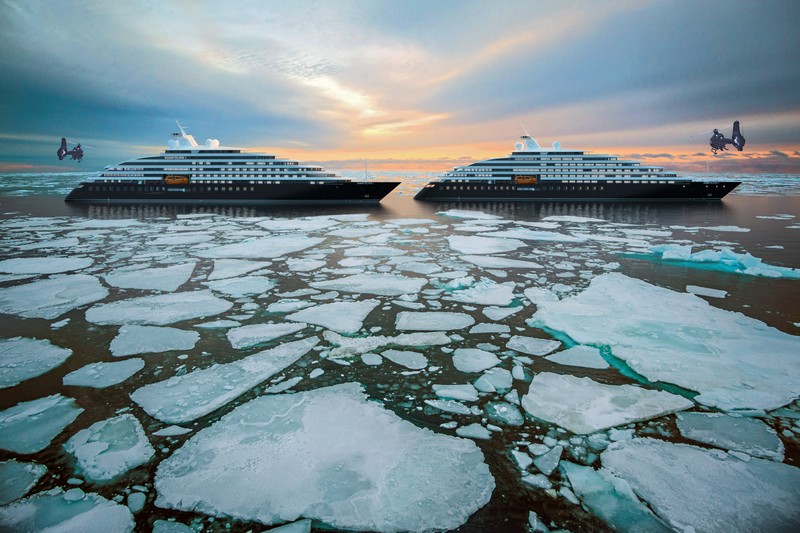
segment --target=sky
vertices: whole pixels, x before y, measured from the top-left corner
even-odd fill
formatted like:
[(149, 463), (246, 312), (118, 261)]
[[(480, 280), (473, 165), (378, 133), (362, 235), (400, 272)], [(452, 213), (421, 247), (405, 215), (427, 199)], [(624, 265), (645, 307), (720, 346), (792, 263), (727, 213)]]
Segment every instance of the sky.
[[(565, 148), (623, 155), (681, 171), (800, 173), (800, 3), (796, 0), (579, 1), (363, 0), (226, 1), (0, 0), (0, 170), (93, 170), (134, 157), (161, 152), (179, 120), (198, 141), (219, 138), (221, 145), (257, 149), (335, 168), (360, 168), (439, 172), (480, 159), (507, 155), (524, 128), (545, 147), (557, 140)], [(730, 136), (733, 121), (740, 120), (746, 151), (711, 155), (707, 141), (714, 127)], [(58, 161), (55, 155), (61, 136), (89, 147), (83, 162)]]

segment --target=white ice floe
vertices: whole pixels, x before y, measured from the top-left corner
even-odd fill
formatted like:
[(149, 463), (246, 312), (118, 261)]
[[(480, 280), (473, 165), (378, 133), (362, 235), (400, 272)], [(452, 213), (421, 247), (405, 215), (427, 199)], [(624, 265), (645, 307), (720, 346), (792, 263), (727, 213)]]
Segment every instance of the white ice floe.
[(0, 412), (0, 449), (8, 450), (19, 454), (29, 454), (41, 451), (67, 426), (74, 421), (83, 410), (73, 399), (57, 394), (30, 401), (19, 403), (12, 407)]
[(463, 255), (458, 258), (482, 268), (499, 269), (537, 269), (542, 268), (542, 265), (533, 261), (521, 260), (507, 258), (487, 255)]
[(677, 530), (716, 531), (797, 531), (800, 527), (797, 503), (800, 499), (800, 468), (764, 459), (740, 460), (722, 451), (646, 438), (612, 444), (601, 456), (602, 466), (613, 474), (626, 480), (635, 493), (649, 504), (656, 514)]
[(478, 349), (470, 348), (460, 348), (455, 350), (453, 357), (453, 364), (459, 371), (468, 373), (477, 372), (481, 372), (497, 365), (501, 362), (493, 353)]
[(454, 400), (432, 400), (424, 400), (424, 403), (434, 408), (444, 412), (463, 415), (470, 415), (471, 411), (469, 407), (458, 401)]
[(550, 231), (534, 230), (516, 227), (505, 230), (484, 234), (485, 237), (500, 238), (510, 238), (522, 240), (530, 240), (552, 242), (569, 242), (573, 243), (586, 241), (587, 237), (571, 235)]
[(474, 326), (469, 330), (469, 334), (486, 334), (509, 333), (511, 328), (507, 325), (503, 324), (483, 323), (479, 323)]
[(351, 334), (358, 332), (362, 327), (365, 319), (380, 303), (377, 299), (356, 301), (340, 301), (306, 308), (286, 316), (286, 320), (308, 323), (321, 326), (338, 333)]
[(124, 414), (97, 422), (85, 429), (80, 430), (65, 443), (64, 447), (67, 452), (74, 455), (81, 470), (88, 478), (97, 481), (108, 481), (130, 470), (148, 462), (153, 456), (155, 452), (138, 420), (131, 414)]
[(729, 248), (724, 248), (720, 250), (708, 249), (691, 253), (692, 245), (683, 246), (674, 244), (666, 244), (650, 247), (651, 251), (663, 260), (676, 260), (690, 263), (701, 263), (703, 268), (755, 276), (777, 278), (800, 279), (800, 269), (771, 265), (763, 262), (761, 258), (755, 257), (748, 253), (737, 253)]
[(109, 387), (120, 383), (126, 380), (134, 374), (144, 368), (145, 364), (144, 360), (139, 358), (131, 358), (117, 362), (98, 362), (89, 364), (64, 376), (62, 380), (63, 384), (67, 386), (81, 386), (101, 389)]
[(59, 366), (72, 354), (71, 350), (57, 346), (47, 340), (18, 337), (8, 339), (0, 339), (0, 388), (13, 387), (26, 380), (42, 375)]
[(586, 217), (563, 215), (555, 215), (553, 216), (548, 216), (542, 219), (543, 221), (557, 222), (580, 223), (598, 223), (609, 222), (604, 219)]
[(59, 249), (74, 248), (80, 246), (80, 239), (70, 237), (68, 238), (60, 238), (35, 242), (18, 246), (18, 249), (24, 251), (50, 249)]
[(596, 431), (637, 421), (647, 420), (690, 408), (694, 405), (690, 400), (664, 391), (653, 390), (631, 385), (608, 385), (597, 382), (591, 379), (545, 372), (534, 375), (528, 392), (522, 399), (522, 405), (529, 414), (537, 418), (560, 426), (576, 434), (588, 434)]
[(324, 267), (327, 263), (323, 260), (317, 259), (293, 259), (291, 258), (286, 260), (286, 266), (290, 272), (309, 272), (317, 270)]
[(36, 257), (14, 258), (0, 261), (0, 272), (11, 274), (53, 274), (81, 270), (90, 266), (94, 263), (93, 259), (86, 257), (45, 257)]
[(337, 225), (338, 222), (328, 217), (306, 217), (304, 218), (293, 218), (271, 219), (263, 221), (257, 223), (258, 226), (271, 231), (286, 231), (309, 232), (317, 231)]
[(268, 267), (271, 263), (268, 261), (255, 261), (236, 259), (215, 259), (213, 271), (209, 275), (207, 279), (210, 281), (242, 276), (263, 268)]
[(488, 429), (477, 423), (473, 423), (456, 429), (456, 434), (461, 437), (485, 440), (490, 439), (492, 434)]
[(360, 356), (363, 363), (370, 366), (377, 366), (382, 364), (383, 359), (380, 355), (376, 354), (369, 353), (365, 353)]
[(727, 291), (709, 288), (693, 285), (687, 285), (685, 291), (699, 296), (703, 296), (717, 298), (724, 298), (728, 295)]
[(42, 492), (0, 508), (0, 530), (11, 531), (75, 532), (103, 531), (105, 533), (129, 533), (134, 530), (135, 524), (132, 514), (127, 507), (106, 499), (95, 493), (85, 493), (81, 488), (74, 488), (65, 492), (59, 487), (46, 492)]
[(456, 235), (447, 237), (451, 249), (456, 252), (469, 255), (479, 255), (508, 252), (513, 251), (526, 245), (522, 241), (509, 238), (494, 238), (478, 236), (464, 236)]
[(152, 435), (162, 437), (167, 437), (183, 435), (191, 432), (192, 429), (179, 426), (175, 425), (171, 425), (165, 427), (160, 430), (153, 432)]
[(564, 448), (560, 445), (556, 445), (548, 451), (534, 458), (533, 462), (537, 469), (545, 476), (550, 476), (559, 464)]
[(207, 242), (213, 240), (215, 236), (202, 233), (182, 233), (184, 234), (167, 235), (163, 235), (151, 241), (150, 244), (155, 245), (163, 245), (170, 246), (196, 244)]
[(556, 340), (516, 335), (510, 338), (506, 345), (507, 348), (512, 350), (530, 355), (541, 356), (548, 354), (561, 346), (561, 342)]
[(524, 416), (520, 411), (518, 407), (508, 402), (501, 401), (487, 403), (484, 407), (485, 415), (493, 422), (509, 426), (521, 426), (524, 422)]
[(699, 393), (695, 401), (725, 410), (742, 409), (770, 410), (789, 403), (800, 396), (800, 338), (782, 332), (741, 314), (715, 308), (699, 297), (662, 288), (620, 274), (612, 273), (595, 277), (588, 288), (578, 295), (556, 302), (541, 302), (529, 324), (564, 332), (578, 343), (609, 346), (613, 355), (625, 361), (632, 369), (652, 382), (668, 382)]
[(274, 288), (275, 284), (272, 280), (264, 276), (254, 276), (256, 275), (234, 278), (223, 279), (203, 283), (214, 292), (221, 293), (236, 298), (251, 295), (256, 295), (264, 293)]
[(721, 448), (745, 453), (751, 456), (783, 461), (784, 457), (784, 447), (782, 441), (772, 429), (763, 422), (753, 418), (733, 416), (717, 413), (684, 412), (677, 415), (677, 425), (681, 434), (686, 438)]
[(108, 291), (94, 276), (83, 274), (65, 274), (25, 284), (12, 286), (0, 289), (0, 313), (14, 314), (27, 318), (38, 318), (53, 319), (65, 313), (83, 305), (101, 300), (108, 295)]
[(514, 282), (503, 283), (499, 284), (490, 279), (482, 279), (471, 287), (451, 292), (450, 296), (453, 300), (464, 303), (470, 303), (482, 305), (502, 306), (506, 306), (511, 304), (514, 298), (513, 292), (515, 287)]
[(312, 306), (312, 302), (294, 299), (283, 299), (267, 306), (266, 311), (269, 313), (289, 313)]
[(348, 257), (368, 257), (375, 258), (394, 257), (404, 255), (406, 252), (400, 249), (383, 246), (361, 246), (357, 247), (345, 248), (344, 255)]
[(449, 336), (442, 332), (425, 332), (407, 333), (394, 336), (371, 336), (360, 338), (345, 337), (332, 331), (324, 331), (323, 336), (326, 341), (338, 347), (330, 350), (331, 357), (338, 357), (363, 354), (374, 351), (378, 348), (389, 345), (415, 347), (442, 345), (450, 344), (451, 340)]
[(482, 313), (488, 318), (495, 321), (500, 321), (522, 310), (523, 306), (507, 307), (487, 306), (482, 309)]
[(329, 280), (309, 283), (312, 287), (325, 290), (333, 290), (354, 293), (365, 293), (378, 295), (397, 296), (403, 294), (416, 293), (427, 283), (427, 279), (384, 273), (363, 273)]
[(472, 325), (476, 322), (470, 315), (463, 313), (445, 312), (403, 311), (397, 314), (395, 326), (397, 330), (404, 331), (445, 331), (463, 329)]
[(47, 467), (34, 463), (24, 463), (13, 460), (0, 462), (0, 506), (10, 503), (24, 496), (38, 481), (47, 471)]
[(190, 262), (159, 268), (147, 268), (136, 270), (120, 270), (114, 271), (104, 276), (106, 283), (115, 287), (132, 289), (155, 290), (167, 292), (172, 292), (188, 281), (194, 270), (196, 262)]
[(230, 302), (217, 297), (207, 290), (181, 292), (135, 298), (96, 305), (86, 311), (86, 320), (93, 323), (102, 325), (123, 324), (164, 325), (189, 319), (213, 316), (226, 312), (234, 305)]
[(315, 346), (319, 340), (315, 337), (286, 343), (231, 363), (218, 364), (159, 382), (143, 386), (132, 393), (130, 397), (150, 415), (166, 423), (180, 424), (192, 421), (210, 413), (291, 365)]
[(487, 221), (493, 220), (497, 221), (502, 220), (502, 217), (479, 211), (452, 209), (451, 210), (438, 212), (436, 214), (440, 216), (444, 216), (458, 218), (474, 219), (478, 220)]
[(238, 327), (230, 329), (227, 333), (227, 337), (233, 348), (238, 349), (246, 348), (271, 341), (275, 339), (301, 330), (308, 326), (304, 323), (279, 323), (271, 324), (257, 324)]
[(148, 353), (158, 353), (176, 350), (192, 350), (200, 337), (199, 333), (170, 327), (166, 327), (131, 325), (125, 325), (119, 328), (118, 335), (110, 342), (110, 350), (113, 356), (118, 357)]
[(474, 383), (474, 387), (481, 392), (489, 393), (504, 392), (511, 389), (513, 380), (511, 372), (503, 368), (496, 367), (486, 370)]
[(560, 351), (545, 357), (546, 359), (563, 365), (574, 366), (597, 369), (605, 369), (611, 366), (603, 359), (599, 350), (593, 346), (577, 345), (566, 350)]
[(605, 469), (596, 470), (592, 467), (579, 465), (568, 461), (562, 461), (560, 466), (566, 474), (572, 488), (583, 504), (595, 515), (602, 519), (616, 530), (621, 531), (661, 532), (666, 533), (674, 530), (651, 512), (637, 497), (626, 481), (611, 474)]
[(276, 235), (278, 236), (261, 237), (246, 239), (236, 243), (196, 250), (194, 254), (200, 257), (211, 258), (269, 259), (280, 257), (292, 253), (307, 249), (324, 241), (324, 238), (311, 237), (300, 235)]
[(414, 370), (423, 369), (428, 365), (428, 360), (422, 353), (411, 351), (404, 351), (389, 349), (391, 350), (386, 350), (380, 354), (383, 358), (388, 359), (393, 362), (404, 367)]
[(432, 388), (437, 397), (447, 399), (463, 401), (477, 401), (479, 397), (477, 389), (472, 384), (454, 384), (450, 385), (434, 384)]
[(472, 442), (421, 429), (367, 399), (358, 384), (349, 383), (305, 392), (260, 397), (237, 408), (214, 425), (200, 431), (159, 465), (155, 479), (157, 506), (249, 520), (271, 525), (305, 516), (338, 529), (389, 531), (431, 531), (457, 528), (489, 500), (495, 484), (479, 448)]

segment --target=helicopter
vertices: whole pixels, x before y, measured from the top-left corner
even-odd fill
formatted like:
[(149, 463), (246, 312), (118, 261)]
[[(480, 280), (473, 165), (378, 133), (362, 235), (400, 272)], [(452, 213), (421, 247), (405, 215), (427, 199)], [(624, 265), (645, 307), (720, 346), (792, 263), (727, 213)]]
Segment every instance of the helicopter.
[(720, 150), (727, 150), (727, 145), (730, 144), (734, 146), (738, 151), (742, 151), (746, 141), (740, 131), (739, 121), (733, 122), (732, 138), (725, 138), (723, 134), (716, 129), (713, 130), (713, 134), (709, 141), (712, 153), (716, 154)]
[(67, 142), (66, 138), (61, 138), (61, 145), (57, 151), (57, 155), (59, 160), (63, 160), (68, 155), (72, 157), (72, 160), (76, 160), (81, 163), (84, 153), (80, 143), (78, 143), (71, 151), (67, 147)]

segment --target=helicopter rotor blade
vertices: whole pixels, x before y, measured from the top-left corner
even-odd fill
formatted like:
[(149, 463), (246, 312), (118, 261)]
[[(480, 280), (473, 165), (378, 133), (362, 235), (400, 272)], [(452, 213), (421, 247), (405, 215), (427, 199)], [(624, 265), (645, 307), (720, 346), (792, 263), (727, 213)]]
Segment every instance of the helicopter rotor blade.
[(82, 148), (96, 149), (96, 148), (83, 144), (74, 142), (68, 139), (67, 138), (67, 143), (70, 144), (74, 145), (81, 144)]

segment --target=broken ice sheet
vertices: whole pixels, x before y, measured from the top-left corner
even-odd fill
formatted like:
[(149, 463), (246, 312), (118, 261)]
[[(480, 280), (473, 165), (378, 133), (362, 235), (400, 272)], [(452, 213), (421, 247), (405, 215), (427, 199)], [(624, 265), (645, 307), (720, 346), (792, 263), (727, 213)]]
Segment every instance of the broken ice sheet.
[(38, 481), (48, 470), (45, 466), (34, 463), (25, 463), (14, 460), (0, 462), (0, 507), (18, 499), (25, 495)]
[(458, 527), (489, 500), (495, 484), (479, 448), (473, 442), (420, 429), (367, 399), (358, 384), (349, 383), (290, 395), (263, 396), (242, 405), (211, 426), (200, 431), (159, 465), (155, 480), (158, 507), (229, 516), (270, 525), (307, 517), (338, 529), (356, 530), (405, 531), (449, 530)]
[(144, 360), (137, 358), (131, 358), (126, 360), (117, 362), (98, 362), (89, 364), (64, 376), (62, 380), (63, 384), (67, 386), (81, 386), (95, 388), (104, 388), (118, 384), (126, 380), (134, 374), (144, 368), (145, 364)]
[(471, 316), (464, 313), (444, 312), (427, 312), (403, 311), (397, 314), (395, 326), (397, 330), (404, 331), (446, 331), (450, 330), (463, 329), (476, 323)]
[(535, 375), (528, 392), (522, 399), (522, 406), (531, 415), (537, 418), (560, 426), (575, 434), (588, 434), (596, 431), (637, 421), (647, 420), (690, 408), (694, 405), (690, 400), (664, 391), (653, 390), (631, 385), (606, 385), (587, 378), (543, 372)]
[(545, 359), (564, 365), (598, 369), (605, 369), (611, 366), (603, 359), (599, 350), (592, 346), (577, 345), (565, 350), (554, 353), (545, 357)]
[(304, 323), (270, 323), (266, 324), (256, 324), (238, 327), (230, 329), (227, 333), (227, 337), (233, 348), (238, 349), (246, 348), (271, 341), (275, 339), (301, 330), (308, 326)]
[(677, 415), (677, 425), (681, 435), (686, 438), (728, 450), (742, 452), (754, 457), (768, 458), (781, 462), (784, 458), (784, 447), (782, 442), (775, 432), (763, 422), (753, 418), (733, 416), (717, 413), (684, 412)]
[(12, 286), (0, 289), (0, 313), (15, 314), (27, 318), (38, 318), (53, 319), (71, 310), (86, 304), (95, 302), (104, 298), (108, 295), (108, 291), (94, 276), (83, 274), (65, 274), (25, 284)]
[(417, 293), (428, 282), (426, 278), (409, 277), (395, 274), (381, 273), (363, 273), (324, 281), (310, 282), (309, 286), (320, 289), (340, 291), (354, 293), (364, 293), (389, 296), (397, 296), (402, 294)]
[(427, 358), (419, 352), (394, 350), (390, 349), (391, 350), (386, 350), (380, 354), (382, 357), (388, 359), (394, 363), (413, 370), (417, 370), (425, 368), (428, 364)]
[(560, 341), (549, 339), (544, 339), (526, 336), (517, 335), (510, 338), (506, 345), (507, 348), (518, 352), (530, 355), (541, 356), (545, 355), (555, 350), (561, 346)]
[(176, 350), (192, 350), (200, 337), (198, 332), (169, 327), (130, 325), (120, 327), (118, 334), (110, 344), (110, 350), (113, 356), (120, 357), (131, 355), (149, 353), (158, 353)]
[(342, 334), (352, 334), (357, 332), (362, 328), (364, 319), (381, 303), (377, 299), (356, 301), (340, 301), (306, 308), (286, 316), (287, 320), (318, 325)]
[(230, 302), (217, 297), (207, 290), (200, 290), (165, 294), (135, 298), (96, 305), (86, 311), (86, 320), (93, 323), (102, 325), (123, 324), (137, 324), (164, 325), (190, 319), (217, 315), (229, 310), (234, 305)]
[(53, 274), (79, 270), (87, 268), (93, 264), (94, 260), (90, 258), (77, 256), (73, 257), (44, 257), (36, 257), (14, 258), (0, 261), (0, 272), (11, 274)]
[(323, 332), (323, 336), (326, 341), (338, 347), (330, 350), (330, 357), (340, 357), (367, 353), (383, 346), (391, 345), (415, 347), (441, 345), (449, 344), (451, 340), (449, 336), (442, 332), (425, 332), (407, 333), (394, 336), (379, 336), (375, 335), (361, 338), (344, 337), (334, 332), (328, 330)]
[(477, 255), (501, 253), (513, 251), (526, 245), (522, 241), (509, 238), (496, 238), (477, 236), (464, 236), (457, 235), (447, 237), (450, 247), (453, 251), (464, 254), (473, 255)]
[(315, 346), (318, 342), (317, 337), (313, 337), (282, 344), (274, 348), (263, 351), (231, 363), (217, 364), (163, 381), (145, 385), (132, 393), (131, 398), (151, 416), (169, 424), (180, 424), (192, 421), (210, 413), (291, 365)]
[(46, 340), (18, 337), (8, 339), (0, 339), (0, 388), (14, 387), (23, 381), (42, 375), (60, 365), (72, 354), (71, 350), (57, 346)]
[(153, 290), (172, 292), (188, 281), (195, 268), (195, 261), (166, 267), (148, 268), (136, 270), (116, 270), (104, 276), (106, 283), (115, 287), (134, 289)]
[(256, 295), (264, 293), (274, 288), (275, 283), (267, 277), (253, 275), (234, 278), (229, 278), (206, 282), (202, 282), (213, 291), (236, 298), (251, 295)]
[(501, 306), (506, 306), (511, 304), (514, 297), (513, 292), (515, 288), (515, 284), (511, 282), (499, 284), (490, 279), (482, 279), (470, 287), (453, 291), (449, 296), (454, 300), (463, 303), (470, 303), (482, 305)]
[(295, 252), (304, 250), (323, 242), (324, 238), (309, 237), (301, 235), (279, 235), (275, 236), (263, 237), (246, 239), (235, 243), (197, 250), (193, 253), (199, 257), (212, 258), (268, 259), (280, 257)]
[(210, 281), (242, 276), (270, 265), (270, 261), (255, 261), (235, 259), (215, 259), (213, 271), (209, 275), (207, 279)]
[(8, 450), (19, 454), (29, 454), (41, 451), (59, 434), (83, 412), (83, 408), (77, 406), (75, 400), (58, 394), (20, 403), (12, 407), (0, 412), (0, 449)]

